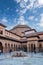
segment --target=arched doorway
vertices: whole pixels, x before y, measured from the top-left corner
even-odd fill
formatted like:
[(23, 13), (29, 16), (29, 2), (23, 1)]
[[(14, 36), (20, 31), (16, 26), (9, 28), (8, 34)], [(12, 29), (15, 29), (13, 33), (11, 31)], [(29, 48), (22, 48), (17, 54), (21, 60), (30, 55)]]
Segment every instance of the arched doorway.
[(42, 50), (42, 44), (39, 44), (39, 52), (43, 51)]
[(23, 51), (27, 52), (27, 45), (23, 45), (23, 49), (22, 47)]
[(3, 53), (3, 47), (1, 41), (0, 44), (0, 53)]
[(30, 51), (30, 44), (28, 45), (29, 49), (29, 53)]
[(8, 42), (8, 52), (10, 52), (10, 44)]
[(9, 51), (7, 51), (8, 48), (7, 43), (5, 43), (5, 53)]
[(33, 50), (36, 54), (36, 47), (34, 43), (34, 47)]
[(33, 52), (33, 44), (31, 44), (31, 52)]

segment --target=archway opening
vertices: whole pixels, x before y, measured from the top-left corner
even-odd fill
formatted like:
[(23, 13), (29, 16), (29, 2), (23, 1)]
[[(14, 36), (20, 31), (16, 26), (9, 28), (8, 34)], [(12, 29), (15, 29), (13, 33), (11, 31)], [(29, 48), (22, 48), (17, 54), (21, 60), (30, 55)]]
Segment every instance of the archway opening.
[(43, 51), (42, 50), (42, 44), (39, 44), (39, 52)]
[(0, 44), (0, 53), (3, 53), (3, 47), (1, 41)]
[(36, 47), (34, 43), (34, 47), (33, 50), (35, 54), (36, 52)]
[(23, 49), (22, 47), (23, 51), (27, 52), (27, 45), (23, 45)]
[(31, 52), (33, 52), (33, 44), (31, 44)]
[(9, 51), (7, 51), (8, 48), (7, 43), (5, 43), (5, 53)]

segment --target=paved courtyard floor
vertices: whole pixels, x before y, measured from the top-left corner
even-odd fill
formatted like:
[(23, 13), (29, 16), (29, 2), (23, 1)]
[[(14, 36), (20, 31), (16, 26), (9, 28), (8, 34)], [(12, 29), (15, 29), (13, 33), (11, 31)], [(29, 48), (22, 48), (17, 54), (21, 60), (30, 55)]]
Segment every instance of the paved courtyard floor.
[[(8, 54), (1, 54), (0, 57), (0, 65), (43, 65), (43, 54), (41, 53), (33, 54), (35, 53), (30, 53), (26, 54), (29, 56), (27, 57), (10, 57), (11, 54), (7, 53)], [(12, 52), (12, 54), (13, 54), (13, 53)]]

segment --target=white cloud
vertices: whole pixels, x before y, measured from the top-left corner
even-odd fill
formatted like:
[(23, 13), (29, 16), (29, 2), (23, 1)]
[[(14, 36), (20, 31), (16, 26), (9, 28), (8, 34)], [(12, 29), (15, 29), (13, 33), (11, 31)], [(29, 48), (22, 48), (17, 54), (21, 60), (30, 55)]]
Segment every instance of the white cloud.
[(24, 9), (20, 10), (21, 15), (22, 14), (25, 14), (27, 10), (32, 8), (33, 6), (33, 2), (34, 1), (30, 2), (31, 3), (27, 5), (27, 3), (23, 1), (20, 2), (20, 7)]
[(23, 0), (26, 2), (28, 2), (28, 0)]
[(43, 27), (43, 13), (39, 16), (41, 16), (41, 18), (39, 22), (39, 23), (36, 24), (40, 27)]
[(21, 8), (25, 8), (26, 6), (26, 2), (23, 0), (21, 0), (20, 5)]
[(35, 21), (38, 21), (38, 18), (35, 18)]
[(16, 17), (13, 21), (17, 26), (17, 24), (22, 25), (28, 25), (29, 22), (26, 20), (25, 19), (23, 15), (21, 15), (17, 20)]
[(5, 17), (1, 19), (1, 22), (5, 23), (9, 21), (5, 18), (7, 17)]
[[(24, 0), (20, 2), (20, 6), (22, 8), (30, 9), (31, 7), (33, 7), (33, 4), (34, 4), (34, 0), (29, 0), (29, 2), (28, 2), (28, 0), (27, 0), (27, 2), (26, 2)], [(27, 5), (27, 2), (29, 3), (30, 2), (30, 4)]]
[(18, 20), (18, 24), (23, 25), (29, 24), (27, 23), (29, 22), (25, 20), (24, 16), (20, 16)]
[(19, 3), (21, 8), (25, 8), (26, 6), (26, 2), (27, 4), (28, 0), (14, 0), (18, 3)]
[(20, 3), (21, 0), (13, 0), (16, 1), (18, 3)]
[(30, 6), (33, 6), (34, 8), (41, 7), (43, 4), (43, 0), (30, 0)]
[(19, 14), (22, 15), (26, 13), (27, 9), (22, 9), (24, 10), (20, 10)]
[[(39, 7), (43, 5), (43, 0), (14, 0), (18, 3), (20, 3), (20, 7), (23, 8), (27, 8), (28, 9), (34, 7), (34, 8)], [(27, 5), (27, 1), (29, 3), (30, 1), (30, 4)]]
[[(36, 8), (37, 4), (35, 5), (34, 5), (36, 2), (36, 0), (16, 0), (17, 3), (19, 3), (21, 8), (23, 8), (22, 11), (21, 9), (19, 13), (24, 14), (26, 13), (26, 11), (34, 7), (32, 6), (35, 6)], [(29, 3), (30, 1), (30, 4), (27, 4), (27, 1)]]
[(22, 2), (23, 1), (26, 3), (27, 1), (28, 3), (28, 0), (13, 0), (16, 1), (18, 3)]
[(42, 6), (43, 4), (43, 0), (38, 0), (39, 5)]
[(29, 19), (32, 20), (34, 19), (34, 16), (29, 16)]

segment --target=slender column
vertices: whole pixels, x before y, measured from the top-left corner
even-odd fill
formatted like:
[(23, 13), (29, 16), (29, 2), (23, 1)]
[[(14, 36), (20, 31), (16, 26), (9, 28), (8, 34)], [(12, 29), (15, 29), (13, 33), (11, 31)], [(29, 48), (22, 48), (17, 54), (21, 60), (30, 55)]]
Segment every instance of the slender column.
[(38, 41), (35, 41), (36, 51), (37, 53), (38, 51)]
[(27, 52), (30, 52), (31, 49), (30, 42), (27, 42)]

